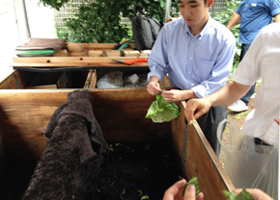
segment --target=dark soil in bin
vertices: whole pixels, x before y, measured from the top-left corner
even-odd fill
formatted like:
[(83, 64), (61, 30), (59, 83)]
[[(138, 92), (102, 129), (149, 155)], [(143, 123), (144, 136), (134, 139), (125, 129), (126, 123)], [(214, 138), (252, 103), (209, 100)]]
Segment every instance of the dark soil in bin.
[[(95, 181), (94, 187), (90, 193), (91, 200), (140, 200), (144, 199), (155, 200), (161, 200), (165, 190), (182, 177), (181, 163), (180, 162), (177, 154), (173, 148), (173, 145), (168, 142), (164, 142), (162, 143), (142, 144), (128, 143), (114, 143), (110, 144), (110, 152), (106, 166)], [(5, 185), (0, 188), (4, 189), (0, 194), (1, 199), (8, 200), (15, 200), (20, 199), (24, 191), (33, 172), (32, 168), (26, 166), (15, 169), (10, 168), (11, 173), (7, 174)]]
[(117, 144), (110, 145), (111, 149), (107, 166), (101, 173), (97, 182), (97, 188), (94, 193), (95, 199), (102, 200), (106, 199), (137, 200), (144, 196), (149, 197), (150, 200), (155, 200), (162, 199), (165, 190), (181, 177), (181, 165), (179, 161), (178, 155), (176, 155), (172, 145), (168, 143), (150, 144)]

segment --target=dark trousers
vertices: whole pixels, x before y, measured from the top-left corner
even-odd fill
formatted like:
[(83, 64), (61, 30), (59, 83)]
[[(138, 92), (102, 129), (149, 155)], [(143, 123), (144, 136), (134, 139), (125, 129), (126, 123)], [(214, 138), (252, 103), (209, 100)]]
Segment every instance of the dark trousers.
[[(225, 105), (220, 107), (211, 107), (209, 111), (210, 112), (208, 112), (200, 117), (197, 121), (205, 136), (213, 149), (217, 156), (218, 157), (219, 157), (220, 151), (220, 144), (217, 138), (217, 130), (219, 123), (223, 120), (227, 118), (227, 114)], [(225, 125), (223, 128), (224, 131), (225, 127)], [(188, 123), (187, 120), (186, 123)]]
[[(244, 103), (245, 101), (246, 106), (247, 105), (249, 104), (249, 100), (251, 96), (255, 93), (255, 88), (256, 82), (250, 89), (241, 99)], [(240, 61), (241, 61), (247, 52), (249, 48), (252, 45), (250, 44), (242, 44), (241, 50)]]

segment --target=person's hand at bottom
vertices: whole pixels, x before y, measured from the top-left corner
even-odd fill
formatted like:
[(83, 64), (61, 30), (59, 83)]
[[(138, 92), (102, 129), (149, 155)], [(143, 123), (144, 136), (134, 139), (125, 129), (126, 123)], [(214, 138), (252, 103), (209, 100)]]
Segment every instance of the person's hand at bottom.
[(164, 195), (163, 200), (203, 200), (203, 193), (200, 192), (198, 196), (196, 198), (196, 191), (195, 186), (191, 184), (187, 186), (183, 197), (182, 191), (183, 192), (184, 185), (186, 182), (186, 180), (184, 179), (178, 181), (169, 188), (166, 190)]
[[(261, 190), (259, 189), (246, 189), (246, 191), (250, 193), (254, 198), (256, 200), (274, 200), (271, 197)], [(238, 194), (243, 190), (241, 189), (236, 189), (233, 191), (236, 195)]]

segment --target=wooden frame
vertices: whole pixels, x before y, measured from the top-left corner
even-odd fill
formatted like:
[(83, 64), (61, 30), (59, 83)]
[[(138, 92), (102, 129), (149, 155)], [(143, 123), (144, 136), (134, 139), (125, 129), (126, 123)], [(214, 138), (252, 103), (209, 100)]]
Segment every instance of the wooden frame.
[[(103, 50), (103, 56), (106, 56), (105, 51), (113, 49), (116, 44), (112, 43), (70, 43), (69, 45), (73, 45), (77, 48), (73, 48), (75, 52), (70, 53), (71, 55), (64, 57), (13, 57), (13, 67), (71, 67), (92, 67), (90, 68), (99, 67), (134, 67), (132, 66), (139, 67), (148, 67), (148, 63), (135, 63), (131, 65), (123, 64), (112, 61), (112, 59), (119, 59), (134, 60), (138, 57), (127, 57), (121, 56), (107, 57), (89, 57), (87, 53), (91, 50)], [(127, 49), (133, 50), (136, 46), (133, 44), (129, 44)], [(67, 44), (65, 48), (67, 48)]]
[[(205, 194), (205, 199), (226, 199), (223, 195), (223, 190), (232, 191), (235, 187), (226, 173), (213, 150), (202, 131), (197, 123), (196, 124), (188, 125), (187, 130), (187, 137), (184, 136), (186, 127), (184, 114), (183, 111), (185, 106), (185, 102), (180, 102), (180, 107), (181, 113), (179, 117), (172, 121), (172, 133), (174, 144), (181, 159), (183, 166), (185, 166), (184, 171), (188, 180), (194, 176), (198, 177), (198, 179), (201, 191)], [(185, 138), (187, 140), (185, 148), (184, 146), (184, 142)]]
[[(183, 110), (184, 110), (184, 102), (179, 103), (181, 111), (181, 115), (170, 123), (153, 123), (150, 119), (145, 119), (146, 111), (154, 99), (145, 89), (98, 89), (94, 90), (89, 90), (93, 99), (94, 105), (94, 113), (102, 129), (105, 139), (109, 141), (128, 142), (159, 142), (172, 139), (174, 142), (175, 148), (182, 161), (185, 160), (185, 174), (189, 180), (193, 175), (198, 177), (201, 189), (204, 193), (206, 199), (224, 199), (222, 192), (224, 190), (233, 190), (234, 187), (218, 160), (198, 125), (189, 125), (188, 130), (188, 140), (186, 148), (186, 158), (183, 157), (183, 153), (185, 121)], [(2, 138), (5, 155), (9, 162), (16, 164), (22, 164), (36, 161), (42, 153), (46, 145), (47, 140), (42, 134), (54, 111), (61, 105), (66, 102), (68, 93), (74, 90), (0, 90), (0, 131)]]

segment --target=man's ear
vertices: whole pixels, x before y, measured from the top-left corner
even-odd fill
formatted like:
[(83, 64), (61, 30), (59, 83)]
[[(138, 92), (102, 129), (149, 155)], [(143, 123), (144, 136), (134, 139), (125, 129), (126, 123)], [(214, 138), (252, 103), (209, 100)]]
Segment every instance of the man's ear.
[(209, 0), (208, 3), (207, 7), (210, 8), (214, 1), (215, 0)]

